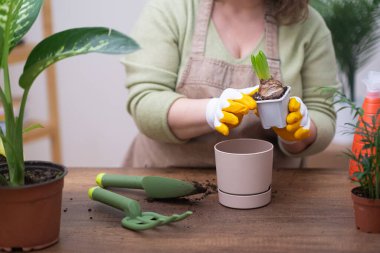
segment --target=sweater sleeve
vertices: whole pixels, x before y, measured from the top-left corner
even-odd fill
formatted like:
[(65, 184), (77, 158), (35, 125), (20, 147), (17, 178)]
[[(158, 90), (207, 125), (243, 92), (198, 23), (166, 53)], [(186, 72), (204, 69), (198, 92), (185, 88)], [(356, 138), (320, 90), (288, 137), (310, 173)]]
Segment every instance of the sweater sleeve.
[(165, 9), (165, 5), (170, 1), (151, 1), (145, 7), (131, 35), (142, 48), (136, 52), (126, 56), (122, 60), (126, 70), (127, 76), (127, 82), (126, 86), (129, 91), (127, 105), (127, 109), (134, 119), (137, 126), (142, 133), (151, 138), (160, 141), (177, 143), (182, 142), (171, 132), (167, 119), (169, 110), (172, 104), (184, 95), (175, 92), (175, 87), (177, 82), (180, 59), (178, 44), (178, 35), (179, 37), (178, 25), (175, 19), (175, 15), (170, 15), (170, 9)]
[(334, 50), (331, 35), (324, 22), (320, 16), (314, 21), (320, 23), (316, 27), (317, 35), (305, 45), (305, 53), (304, 60), (301, 72), (303, 89), (302, 96), (303, 101), (308, 109), (310, 117), (317, 129), (317, 136), (315, 142), (310, 145), (307, 149), (300, 153), (296, 154), (292, 154), (286, 151), (280, 143), (280, 147), (283, 152), (289, 156), (296, 157), (302, 157), (315, 154), (324, 150), (332, 140), (335, 133), (336, 119), (336, 115), (332, 99), (331, 94), (323, 94), (319, 88), (322, 87), (329, 87), (340, 88), (340, 84), (337, 78), (337, 70)]

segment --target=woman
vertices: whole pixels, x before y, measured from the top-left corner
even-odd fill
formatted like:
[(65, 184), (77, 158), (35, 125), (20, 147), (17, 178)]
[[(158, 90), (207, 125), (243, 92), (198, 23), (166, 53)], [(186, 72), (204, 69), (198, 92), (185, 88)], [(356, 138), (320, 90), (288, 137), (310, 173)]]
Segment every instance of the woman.
[(292, 87), (291, 94), (300, 98), (300, 104), (304, 105), (303, 120), (311, 118), (307, 127), (309, 135), (296, 139), (284, 129), (264, 130), (261, 126), (259, 118), (251, 112), (243, 117), (236, 115), (238, 126), (228, 131), (228, 138), (257, 138), (270, 141), (276, 145), (274, 167), (297, 167), (301, 161), (297, 158), (321, 152), (331, 141), (335, 132), (335, 113), (332, 107), (316, 88), (322, 86), (337, 86), (335, 59), (330, 33), (319, 14), (307, 5), (307, 0), (285, 0), (281, 1), (247, 0), (156, 0), (149, 2), (135, 28), (133, 36), (142, 48), (136, 53), (127, 56), (124, 61), (128, 77), (127, 86), (129, 90), (128, 110), (132, 115), (141, 133), (137, 136), (129, 151), (125, 165), (136, 167), (207, 167), (214, 166), (214, 155), (213, 146), (218, 142), (227, 138), (216, 131), (215, 117), (219, 112), (215, 112), (230, 87), (242, 94), (247, 90), (241, 90), (259, 84), (250, 64), (250, 55), (262, 50), (267, 54), (272, 75)]

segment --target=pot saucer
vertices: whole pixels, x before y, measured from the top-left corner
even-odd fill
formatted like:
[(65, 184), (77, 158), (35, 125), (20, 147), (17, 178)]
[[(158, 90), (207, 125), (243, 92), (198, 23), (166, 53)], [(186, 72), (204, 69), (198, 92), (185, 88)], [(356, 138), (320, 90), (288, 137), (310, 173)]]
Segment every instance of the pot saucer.
[(271, 187), (266, 191), (258, 194), (248, 195), (236, 195), (224, 192), (219, 189), (218, 190), (218, 196), (220, 204), (227, 207), (238, 209), (250, 209), (257, 208), (265, 206), (270, 203), (271, 199)]

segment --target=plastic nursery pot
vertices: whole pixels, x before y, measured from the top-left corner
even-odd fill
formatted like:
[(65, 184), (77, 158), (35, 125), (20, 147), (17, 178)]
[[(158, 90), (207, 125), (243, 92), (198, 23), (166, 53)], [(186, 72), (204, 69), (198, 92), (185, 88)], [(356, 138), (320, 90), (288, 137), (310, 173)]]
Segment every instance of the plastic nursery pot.
[(380, 233), (380, 199), (376, 199), (376, 200), (358, 196), (355, 192), (360, 191), (360, 187), (357, 187), (351, 190), (351, 197), (352, 197), (355, 216), (355, 221), (357, 229), (364, 232), (371, 233)]
[(288, 105), (290, 97), (290, 93), (291, 87), (288, 85), (286, 90), (282, 97), (278, 99), (264, 100), (257, 100), (257, 107), (260, 117), (262, 125), (264, 129), (269, 129), (272, 127), (282, 128), (286, 127), (286, 118), (288, 114)]
[(217, 177), (218, 193), (219, 202), (223, 205), (228, 207), (240, 209), (248, 209), (261, 207), (269, 204), (271, 197), (271, 190), (273, 159), (273, 145), (269, 142), (256, 139), (236, 139), (219, 142), (214, 146)]
[[(0, 218), (0, 250), (10, 251), (15, 250), (20, 250), (27, 251), (45, 248), (57, 242), (59, 238), (61, 211), (62, 193), (64, 182), (64, 177), (67, 173), (67, 169), (63, 166), (48, 162), (32, 161), (27, 161), (25, 165), (26, 170), (41, 169), (54, 169), (62, 172), (58, 178), (43, 183), (16, 187), (0, 187), (0, 209), (1, 213)], [(3, 170), (8, 166), (5, 164), (0, 164), (0, 170)]]

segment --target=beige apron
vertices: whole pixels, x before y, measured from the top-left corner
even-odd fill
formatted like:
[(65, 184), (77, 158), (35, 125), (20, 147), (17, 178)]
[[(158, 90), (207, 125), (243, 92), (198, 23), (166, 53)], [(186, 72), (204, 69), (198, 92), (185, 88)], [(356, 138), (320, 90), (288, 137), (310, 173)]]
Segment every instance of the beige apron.
[[(238, 127), (231, 130), (229, 136), (225, 137), (216, 132), (191, 139), (186, 144), (174, 144), (159, 142), (149, 138), (140, 133), (135, 139), (129, 150), (125, 164), (128, 167), (215, 167), (214, 154), (214, 145), (220, 141), (228, 139), (243, 138), (256, 138), (271, 141), (275, 146), (275, 152), (274, 167), (299, 167), (300, 160), (286, 157), (280, 152), (277, 146), (277, 138), (272, 130), (264, 130), (261, 126), (260, 121), (254, 113), (244, 116), (242, 123)], [(220, 96), (223, 90), (230, 87), (239, 89), (249, 87), (258, 84), (258, 80), (253, 71), (251, 65), (233, 65), (217, 59), (206, 58), (204, 52), (206, 44), (207, 33), (211, 16), (213, 5), (213, 0), (200, 0), (200, 4), (196, 22), (192, 45), (192, 51), (181, 79), (176, 87), (176, 92), (183, 94), (188, 98), (197, 99), (216, 97)], [(281, 80), (280, 65), (277, 43), (278, 28), (274, 18), (266, 14), (265, 31), (266, 53), (271, 72), (274, 77)]]

